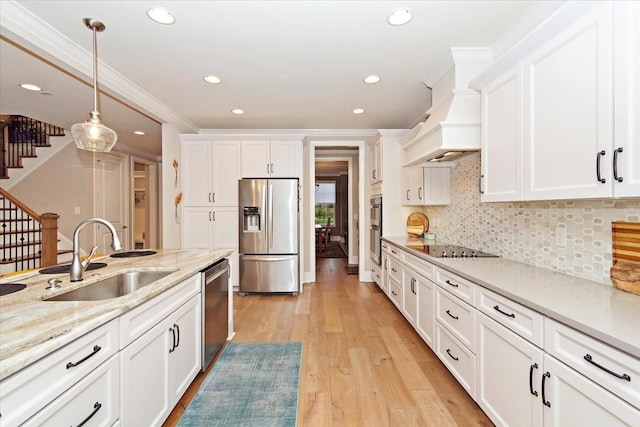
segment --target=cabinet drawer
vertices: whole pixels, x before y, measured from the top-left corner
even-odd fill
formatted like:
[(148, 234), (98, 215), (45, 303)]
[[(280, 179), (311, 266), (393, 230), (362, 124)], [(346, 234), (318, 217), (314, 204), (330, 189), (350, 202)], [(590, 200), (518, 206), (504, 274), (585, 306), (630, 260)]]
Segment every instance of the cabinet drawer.
[(495, 293), (485, 288), (478, 286), (476, 294), (476, 308), (540, 348), (543, 348), (543, 315), (509, 299)]
[(392, 257), (400, 261), (402, 258), (402, 253), (403, 251), (397, 247), (393, 245), (386, 243), (387, 247), (388, 245), (388, 250), (387, 250), (391, 257)]
[(426, 261), (423, 260), (413, 255), (403, 252), (402, 255), (403, 262), (417, 272), (428, 279), (434, 280), (434, 266)]
[(389, 282), (389, 296), (391, 300), (398, 309), (401, 310), (402, 300), (402, 288), (400, 284), (394, 280), (392, 278)]
[(436, 267), (436, 283), (444, 289), (452, 293), (467, 303), (473, 306), (475, 302), (474, 295), (476, 285), (472, 282), (471, 282), (445, 270)]
[(120, 401), (119, 358), (116, 354), (112, 359), (100, 366), (26, 422), (24, 426), (34, 426), (49, 425), (53, 426), (72, 425), (79, 425), (85, 421), (92, 426), (110, 427), (120, 418)]
[(120, 349), (125, 347), (152, 327), (157, 324), (165, 317), (183, 304), (200, 291), (200, 275), (197, 274), (192, 277), (173, 287), (132, 310), (123, 314), (120, 318)]
[(546, 317), (545, 322), (545, 331), (544, 348), (547, 352), (619, 397), (640, 409), (640, 360), (631, 356), (597, 340)]
[(382, 277), (381, 268), (378, 266), (372, 263), (371, 271), (372, 273), (372, 277), (375, 283), (382, 289)]
[(389, 259), (388, 272), (389, 276), (399, 283), (403, 282), (402, 281), (402, 265), (399, 260), (391, 257)]
[(436, 353), (441, 360), (470, 396), (475, 399), (475, 356), (444, 328), (443, 326), (436, 322)]
[(444, 290), (436, 288), (436, 319), (444, 326), (462, 343), (475, 354), (475, 309)]
[(0, 410), (3, 427), (18, 425), (34, 414), (74, 384), (94, 370), (118, 351), (118, 320), (116, 319), (79, 338), (62, 348), (2, 381), (0, 388)]

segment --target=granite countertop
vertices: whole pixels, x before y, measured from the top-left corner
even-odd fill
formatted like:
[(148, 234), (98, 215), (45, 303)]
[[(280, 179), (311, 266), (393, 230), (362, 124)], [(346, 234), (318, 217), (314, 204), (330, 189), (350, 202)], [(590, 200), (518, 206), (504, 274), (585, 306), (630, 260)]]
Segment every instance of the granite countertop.
[(640, 319), (640, 296), (618, 290), (612, 286), (503, 258), (436, 258), (419, 251), (421, 245), (438, 244), (443, 243), (405, 237), (383, 237), (384, 240), (443, 269), (447, 270), (545, 315), (604, 342), (635, 357), (640, 359), (640, 330), (637, 324)]
[[(0, 297), (0, 380), (4, 379), (21, 369), (42, 358), (87, 333), (145, 302), (197, 273), (209, 265), (231, 254), (233, 250), (157, 250), (156, 254), (142, 257), (126, 258), (112, 258), (107, 256), (93, 260), (108, 263), (104, 268), (84, 272), (84, 280), (80, 282), (70, 282), (68, 274), (41, 274), (36, 271), (0, 279), (0, 284), (19, 283), (27, 285), (25, 289), (12, 294)], [(125, 296), (106, 300), (70, 302), (60, 301), (43, 301), (43, 299), (91, 284), (97, 281), (131, 269), (158, 271), (173, 271), (168, 276)], [(46, 290), (47, 281), (53, 278), (61, 280), (60, 287), (54, 291)]]

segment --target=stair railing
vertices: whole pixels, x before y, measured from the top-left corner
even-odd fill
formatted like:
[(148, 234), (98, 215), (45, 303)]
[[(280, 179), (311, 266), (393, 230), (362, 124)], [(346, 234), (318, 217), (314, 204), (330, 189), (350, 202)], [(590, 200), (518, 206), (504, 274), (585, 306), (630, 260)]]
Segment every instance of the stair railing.
[(49, 213), (38, 214), (5, 190), (0, 187), (0, 264), (15, 264), (16, 270), (24, 270), (53, 265), (57, 264), (57, 235), (59, 214)]

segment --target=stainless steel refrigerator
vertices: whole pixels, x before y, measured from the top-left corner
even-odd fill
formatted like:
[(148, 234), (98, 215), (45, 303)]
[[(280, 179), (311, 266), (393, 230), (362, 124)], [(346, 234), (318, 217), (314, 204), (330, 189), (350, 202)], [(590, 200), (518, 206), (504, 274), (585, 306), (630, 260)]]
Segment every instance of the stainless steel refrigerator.
[(299, 293), (299, 194), (298, 179), (241, 179), (239, 183), (239, 263), (240, 267), (239, 290), (241, 295), (254, 292), (267, 293)]

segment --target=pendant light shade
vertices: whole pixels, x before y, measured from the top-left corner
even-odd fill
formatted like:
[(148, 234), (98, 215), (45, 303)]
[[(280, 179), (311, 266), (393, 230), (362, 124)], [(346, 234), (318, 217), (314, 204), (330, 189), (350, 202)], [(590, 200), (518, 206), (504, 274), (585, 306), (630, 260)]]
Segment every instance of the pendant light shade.
[(72, 137), (78, 148), (85, 150), (97, 152), (109, 152), (113, 147), (117, 140), (117, 136), (116, 132), (102, 124), (98, 110), (97, 71), (98, 60), (97, 53), (97, 32), (104, 31), (105, 27), (103, 23), (90, 18), (86, 18), (82, 21), (93, 33), (93, 79), (94, 109), (90, 113), (90, 118), (87, 122), (74, 124), (71, 128)]

